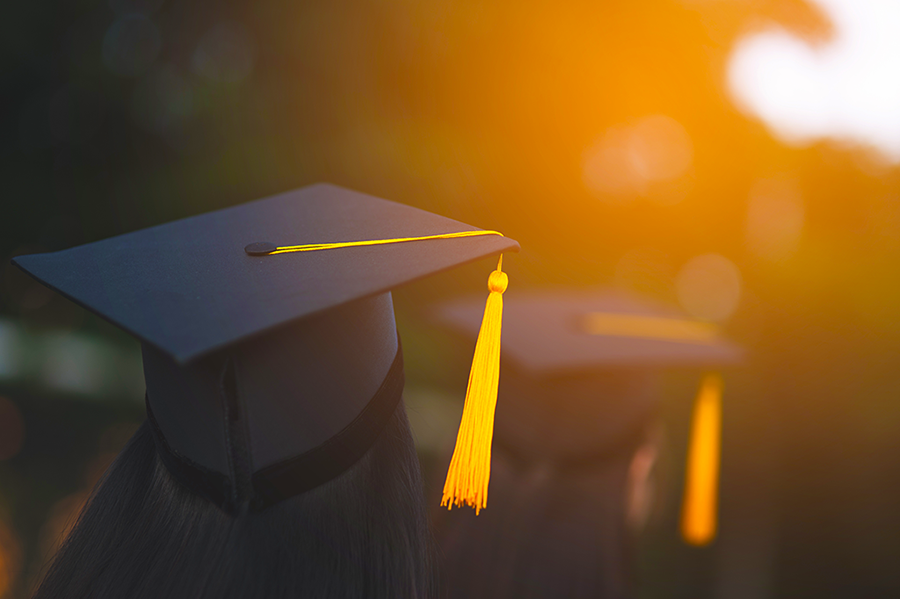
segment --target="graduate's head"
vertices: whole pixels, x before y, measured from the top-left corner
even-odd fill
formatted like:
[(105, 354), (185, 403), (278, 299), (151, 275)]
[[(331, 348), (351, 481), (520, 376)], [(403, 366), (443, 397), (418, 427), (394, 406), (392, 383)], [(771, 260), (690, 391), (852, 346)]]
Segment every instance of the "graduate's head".
[[(658, 415), (663, 396), (663, 372), (668, 369), (696, 371), (699, 379), (704, 369), (737, 361), (741, 353), (708, 324), (687, 319), (675, 309), (644, 298), (603, 289), (581, 290), (520, 291), (508, 302), (504, 316), (503, 372), (496, 411), (491, 501), (505, 509), (490, 511), (475, 521), (463, 514), (438, 514), (438, 538), (447, 563), (446, 581), (451, 597), (628, 597), (632, 541), (647, 515), (653, 494), (651, 473), (658, 450)], [(472, 335), (477, 321), (477, 301), (461, 300), (448, 303), (438, 313), (440, 319), (462, 334)]]
[(145, 343), (142, 348), (146, 383), (148, 420), (162, 461), (179, 482), (230, 514), (261, 511), (285, 499), (309, 491), (342, 474), (366, 453), (400, 404), (404, 375), (402, 358), (390, 292), (346, 303), (182, 365), (165, 353)]
[(427, 592), (427, 528), (415, 451), (402, 403), (403, 365), (390, 290), (406, 282), (467, 262), (518, 247), (509, 239), (415, 209), (328, 185), (315, 186), (52, 254), (18, 257), (16, 264), (46, 284), (133, 334), (143, 345), (148, 420), (102, 482), (40, 590), (38, 598), (84, 593), (99, 597), (142, 596), (245, 597), (264, 587), (261, 597), (320, 596), (419, 597)]

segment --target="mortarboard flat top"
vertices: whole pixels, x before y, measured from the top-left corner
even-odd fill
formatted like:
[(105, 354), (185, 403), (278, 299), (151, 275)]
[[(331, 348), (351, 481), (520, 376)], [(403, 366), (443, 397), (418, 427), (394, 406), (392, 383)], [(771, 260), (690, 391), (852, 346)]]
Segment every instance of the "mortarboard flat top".
[(423, 241), (259, 257), (246, 254), (244, 247), (257, 242), (270, 242), (278, 246), (411, 237), (477, 230), (477, 228), (414, 208), (328, 184), (316, 185), (58, 252), (16, 257), (14, 263), (39, 281), (183, 363), (282, 325), (358, 299), (380, 294), (398, 286), (489, 255), (518, 250), (517, 242), (497, 235)]
[[(612, 290), (518, 291), (507, 299), (504, 309), (502, 347), (503, 355), (511, 359), (521, 368), (534, 374), (546, 375), (599, 368), (703, 367), (737, 363), (743, 354), (738, 347), (722, 339), (713, 324), (688, 319), (677, 310), (651, 300)], [(440, 308), (438, 317), (449, 325), (468, 333), (477, 334), (483, 299), (451, 301)]]

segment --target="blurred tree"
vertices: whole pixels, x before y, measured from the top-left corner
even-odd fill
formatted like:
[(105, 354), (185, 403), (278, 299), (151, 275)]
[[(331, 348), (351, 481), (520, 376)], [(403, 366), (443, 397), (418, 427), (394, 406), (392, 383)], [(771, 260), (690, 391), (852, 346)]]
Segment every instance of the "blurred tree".
[[(900, 376), (896, 369), (900, 288), (891, 274), (900, 263), (900, 174), (862, 152), (819, 144), (800, 149), (784, 147), (732, 105), (724, 86), (727, 57), (738, 34), (774, 19), (816, 44), (834, 32), (820, 12), (799, 1), (648, 0), (644, 2), (373, 2), (82, 0), (72, 3), (7, 3), (0, 8), (0, 176), (5, 183), (0, 214), (0, 255), (67, 247), (325, 179), (505, 232), (523, 243), (523, 255), (509, 260), (512, 302), (516, 286), (618, 284), (677, 301), (683, 267), (698, 255), (715, 254), (736, 268), (740, 296), (725, 325), (751, 352), (748, 366), (727, 388), (722, 536), (717, 546), (698, 554), (673, 546), (674, 505), (664, 514), (646, 542), (647, 596), (820, 597), (898, 593), (899, 517), (891, 507), (900, 497), (897, 469)], [(35, 397), (22, 404), (26, 426), (49, 426), (64, 414), (80, 435), (65, 446), (84, 449), (67, 455), (59, 442), (30, 448), (0, 470), (0, 487), (10, 503), (28, 555), (35, 556), (37, 529), (53, 503), (83, 487), (77, 471), (96, 449), (95, 435), (122, 413), (112, 417), (85, 403), (39, 404)], [(0, 304), (6, 316), (34, 330), (41, 327), (108, 335), (107, 329), (3, 265)], [(481, 267), (401, 291), (397, 296), (412, 355), (441, 356), (433, 338), (418, 333), (418, 306), (484, 278)], [(427, 379), (450, 383), (453, 362), (428, 360)], [(683, 443), (684, 422), (672, 413), (672, 445)]]

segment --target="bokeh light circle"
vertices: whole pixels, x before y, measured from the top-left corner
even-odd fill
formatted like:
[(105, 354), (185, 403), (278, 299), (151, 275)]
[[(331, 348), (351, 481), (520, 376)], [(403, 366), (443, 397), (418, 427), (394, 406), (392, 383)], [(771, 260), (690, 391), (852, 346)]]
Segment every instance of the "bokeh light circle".
[(192, 57), (192, 66), (195, 72), (213, 81), (232, 83), (237, 83), (249, 76), (253, 69), (255, 61), (255, 48), (249, 32), (239, 23), (220, 23), (207, 32), (201, 39)]
[(742, 289), (742, 278), (739, 270), (733, 262), (721, 255), (712, 253), (697, 256), (688, 261), (681, 269), (676, 278), (676, 290), (678, 298), (683, 308), (696, 318), (718, 322), (724, 321), (732, 315), (738, 306)]
[(582, 180), (588, 189), (600, 195), (645, 195), (654, 184), (676, 180), (687, 172), (693, 162), (693, 144), (684, 126), (670, 117), (658, 114), (646, 116), (631, 124), (611, 128), (583, 153)]
[(682, 125), (670, 117), (663, 115), (651, 115), (640, 120), (633, 126), (627, 150), (632, 167), (638, 175), (649, 181), (670, 180), (682, 175), (690, 166), (693, 158), (693, 147), (690, 137)]
[(754, 184), (750, 192), (748, 200), (746, 226), (746, 241), (749, 250), (760, 257), (775, 261), (790, 257), (798, 248), (804, 227), (805, 211), (802, 196), (796, 182), (774, 179), (761, 179)]
[(135, 87), (132, 99), (132, 114), (136, 122), (145, 129), (160, 134), (165, 134), (181, 125), (193, 112), (195, 107), (194, 90), (191, 81), (170, 65), (160, 68), (155, 68), (139, 80)]
[(134, 14), (139, 14), (148, 15), (157, 11), (162, 5), (164, 0), (108, 0), (108, 5), (115, 13), (123, 15)]
[(102, 50), (103, 62), (113, 73), (124, 76), (135, 76), (140, 74), (152, 65), (161, 51), (162, 43), (159, 31), (155, 24), (149, 19), (142, 15), (132, 14), (118, 19), (110, 27), (104, 36)]

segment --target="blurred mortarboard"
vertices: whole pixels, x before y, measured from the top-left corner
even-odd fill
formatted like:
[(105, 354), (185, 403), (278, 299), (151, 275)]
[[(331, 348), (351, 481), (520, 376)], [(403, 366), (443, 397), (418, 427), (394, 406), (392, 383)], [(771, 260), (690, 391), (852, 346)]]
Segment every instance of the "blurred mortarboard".
[(484, 257), (518, 249), (516, 241), (414, 208), (327, 184), (313, 186), (61, 251), (14, 258), (14, 263), (37, 280), (137, 337), (143, 346), (148, 412), (164, 462), (177, 479), (231, 512), (246, 504), (258, 509), (328, 481), (350, 467), (370, 447), (398, 403), (403, 384), (402, 365), (389, 290), (403, 284)]
[[(520, 292), (504, 307), (502, 353), (520, 369), (541, 376), (601, 369), (640, 369), (720, 366), (740, 362), (742, 351), (723, 338), (717, 325), (688, 318), (676, 308), (651, 299), (615, 290), (601, 289), (592, 291), (540, 291)], [(443, 304), (438, 317), (451, 326), (466, 332), (477, 332), (480, 321), (480, 300), (461, 300)]]
[[(660, 396), (654, 373), (664, 369), (706, 369), (740, 363), (742, 350), (723, 338), (716, 324), (690, 319), (673, 306), (635, 295), (608, 289), (589, 290), (548, 290), (520, 292), (505, 307), (502, 346), (504, 369), (495, 422), (495, 440), (510, 453), (528, 460), (547, 459), (564, 463), (589, 463), (631, 446), (656, 411)], [(706, 544), (715, 533), (715, 490), (717, 483), (720, 418), (720, 380), (717, 374), (705, 375), (695, 409), (682, 530), (688, 542)], [(446, 303), (438, 311), (439, 320), (468, 335), (478, 330), (479, 301), (463, 299)]]

